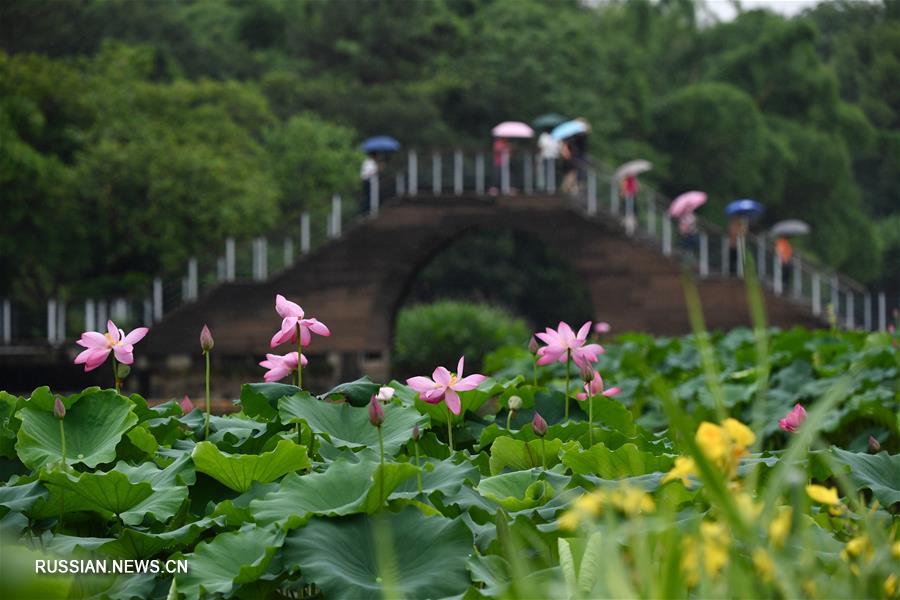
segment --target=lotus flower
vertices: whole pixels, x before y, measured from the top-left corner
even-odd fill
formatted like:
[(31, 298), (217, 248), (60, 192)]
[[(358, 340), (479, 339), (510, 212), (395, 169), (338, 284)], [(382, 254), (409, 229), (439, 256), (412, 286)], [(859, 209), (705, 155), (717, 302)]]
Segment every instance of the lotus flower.
[(391, 387), (387, 386), (383, 386), (379, 388), (379, 389), (375, 397), (378, 401), (385, 403), (390, 402), (393, 397), (395, 393), (395, 389)]
[(584, 401), (591, 397), (602, 395), (608, 397), (615, 396), (621, 391), (619, 387), (613, 387), (607, 390), (604, 390), (604, 384), (601, 375), (595, 371), (592, 380), (584, 384), (584, 392), (576, 394), (576, 399), (580, 401)]
[(60, 420), (64, 419), (66, 414), (66, 408), (60, 397), (56, 397), (54, 403), (53, 413), (56, 418)]
[(368, 415), (370, 423), (374, 426), (380, 428), (384, 421), (385, 415), (384, 411), (378, 398), (374, 395), (373, 395), (368, 406)]
[(610, 323), (603, 321), (594, 324), (594, 331), (599, 334), (608, 333), (611, 329)]
[(443, 399), (451, 412), (457, 416), (461, 411), (461, 405), (458, 392), (473, 390), (487, 378), (483, 375), (477, 374), (463, 378), (464, 356), (459, 359), (457, 373), (452, 373), (443, 366), (436, 367), (432, 375), (433, 380), (423, 376), (414, 377), (407, 380), (407, 384), (413, 389), (419, 393), (422, 400), (432, 404), (439, 404)]
[[(265, 382), (275, 382), (282, 379), (298, 368), (298, 352), (294, 351), (282, 356), (271, 354), (266, 354), (267, 360), (261, 361), (258, 365), (268, 369), (264, 376)], [(306, 366), (308, 359), (304, 356), (300, 355), (302, 366)]]
[(536, 436), (540, 437), (544, 437), (547, 433), (548, 425), (545, 419), (536, 411), (535, 411), (532, 422), (532, 427), (534, 432)]
[(76, 343), (86, 349), (75, 358), (74, 364), (85, 364), (85, 372), (95, 369), (104, 363), (112, 350), (116, 359), (122, 364), (130, 365), (134, 363), (133, 346), (147, 334), (149, 328), (143, 327), (136, 328), (126, 335), (123, 330), (117, 328), (113, 321), (109, 320), (106, 334), (98, 332), (84, 332), (81, 337)]
[(544, 333), (537, 333), (536, 336), (547, 345), (538, 349), (538, 365), (546, 365), (555, 362), (566, 362), (569, 354), (579, 367), (596, 362), (598, 355), (605, 351), (600, 344), (585, 344), (592, 323), (588, 320), (579, 330), (577, 334), (573, 332), (572, 328), (566, 323), (560, 322), (556, 331), (548, 327)]
[(330, 336), (330, 331), (324, 324), (314, 318), (304, 318), (304, 311), (299, 305), (288, 300), (279, 293), (276, 297), (276, 310), (283, 319), (281, 328), (272, 338), (270, 344), (272, 348), (289, 341), (296, 343), (298, 326), (300, 331), (300, 344), (307, 347), (311, 340), (311, 332), (324, 336)]
[(185, 415), (193, 411), (194, 407), (190, 397), (186, 394), (182, 400), (179, 404), (182, 411)]
[(798, 402), (785, 418), (779, 420), (779, 425), (781, 429), (787, 432), (794, 433), (806, 419), (806, 412), (803, 406)]
[(204, 325), (201, 331), (200, 338), (200, 342), (201, 348), (203, 353), (209, 353), (214, 346), (214, 340), (209, 329), (207, 325)]

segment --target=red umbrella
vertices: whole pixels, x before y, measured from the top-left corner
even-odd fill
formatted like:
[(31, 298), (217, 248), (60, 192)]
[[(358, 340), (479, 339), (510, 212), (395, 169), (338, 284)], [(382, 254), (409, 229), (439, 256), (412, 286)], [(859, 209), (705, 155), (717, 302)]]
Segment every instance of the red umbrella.
[(672, 217), (679, 218), (687, 213), (693, 212), (707, 202), (707, 193), (700, 191), (689, 191), (678, 196), (670, 205), (668, 212)]

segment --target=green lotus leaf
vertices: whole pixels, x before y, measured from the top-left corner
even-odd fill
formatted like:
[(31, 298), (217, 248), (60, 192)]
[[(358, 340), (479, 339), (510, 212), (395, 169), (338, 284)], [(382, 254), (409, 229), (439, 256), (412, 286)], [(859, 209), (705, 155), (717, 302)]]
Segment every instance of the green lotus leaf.
[(425, 598), (441, 598), (461, 594), (470, 585), (465, 565), (473, 543), (472, 534), (461, 520), (436, 516), (428, 517), (414, 507), (408, 507), (398, 513), (380, 513), (376, 515), (357, 515), (330, 519), (315, 517), (304, 528), (293, 531), (285, 540), (283, 558), (286, 565), (298, 565), (305, 579), (316, 583), (326, 597), (363, 599), (388, 597)]
[[(560, 462), (559, 453), (563, 446), (563, 442), (558, 439), (535, 439), (528, 442), (506, 436), (502, 436), (494, 440), (491, 446), (490, 464), (490, 472), (494, 475), (501, 473), (507, 468), (514, 470), (523, 470), (543, 466), (550, 468)], [(574, 447), (578, 445), (574, 442), (569, 442)]]
[(250, 503), (250, 511), (256, 521), (263, 524), (287, 519), (290, 527), (295, 527), (313, 515), (339, 516), (360, 512), (373, 512), (382, 506), (383, 502), (400, 483), (415, 476), (416, 468), (408, 463), (385, 463), (383, 471), (380, 464), (368, 461), (353, 463), (340, 460), (331, 464), (325, 472), (300, 476), (290, 475), (284, 478), (278, 490)]
[(38, 500), (47, 496), (48, 491), (38, 480), (20, 485), (8, 485), (0, 487), (0, 507), (4, 507), (11, 511), (18, 512), (23, 512), (29, 509)]
[(336, 395), (341, 396), (346, 399), (349, 404), (359, 407), (367, 405), (373, 395), (377, 393), (380, 386), (370, 380), (368, 375), (354, 381), (341, 384), (320, 396), (320, 398), (325, 399)]
[(659, 456), (640, 450), (634, 443), (627, 443), (614, 450), (608, 449), (604, 443), (598, 443), (588, 450), (573, 449), (563, 452), (562, 463), (576, 475), (594, 474), (606, 479), (614, 479), (667, 471), (672, 467), (673, 459), (667, 456)]
[(301, 391), (296, 386), (279, 383), (255, 383), (242, 385), (239, 401), (243, 413), (250, 417), (261, 417), (268, 420), (273, 419), (278, 415), (277, 404), (281, 398), (290, 396)]
[[(431, 458), (423, 458), (421, 462), (422, 474), (422, 491), (426, 496), (438, 490), (446, 495), (455, 495), (466, 482), (473, 484), (477, 483), (480, 477), (478, 469), (472, 464), (467, 461), (457, 465), (450, 460), (441, 461)], [(418, 485), (416, 477), (411, 477), (398, 486), (394, 492), (393, 496), (401, 498), (413, 498), (418, 495)]]
[(291, 440), (284, 439), (279, 441), (273, 450), (259, 454), (230, 454), (222, 452), (213, 443), (206, 441), (198, 443), (193, 450), (192, 457), (197, 470), (207, 474), (231, 489), (243, 493), (250, 489), (253, 482), (268, 483), (274, 481), (288, 473), (309, 467), (310, 463), (306, 447), (295, 443)]
[(187, 573), (178, 573), (175, 577), (178, 592), (190, 599), (228, 596), (238, 585), (255, 581), (266, 572), (272, 558), (284, 540), (284, 532), (276, 527), (258, 527), (254, 525), (248, 525), (236, 532), (220, 534), (210, 541), (199, 544), (194, 552), (184, 556), (190, 567)]
[[(379, 447), (378, 430), (369, 423), (367, 407), (354, 407), (346, 403), (333, 403), (320, 401), (307, 394), (298, 394), (279, 400), (279, 411), (282, 422), (287, 423), (305, 422), (315, 433), (326, 434), (335, 446), (355, 449), (367, 447), (377, 451)], [(414, 408), (401, 406), (397, 404), (384, 405), (385, 418), (381, 428), (384, 441), (384, 449), (387, 454), (394, 455), (400, 447), (411, 439), (413, 427), (425, 420)]]
[(533, 469), (524, 471), (515, 471), (481, 479), (475, 490), (484, 498), (491, 501), (512, 512), (533, 508), (543, 505), (551, 499), (555, 492), (553, 485), (543, 478), (543, 471), (539, 469)]
[[(132, 404), (130, 400), (117, 394), (112, 390), (98, 390), (65, 399), (69, 404), (63, 424), (66, 438), (66, 461), (68, 465), (81, 464), (93, 468), (100, 464), (114, 461), (116, 457), (116, 447), (123, 435), (139, 420), (131, 410)], [(60, 421), (52, 414), (52, 399), (49, 410), (43, 406), (48, 403), (42, 397), (40, 402), (31, 401), (15, 415), (23, 422), (17, 434), (16, 450), (21, 461), (27, 466), (36, 470), (49, 463), (59, 461), (61, 456), (61, 444)]]
[(869, 489), (883, 506), (888, 507), (900, 501), (900, 454), (891, 455), (883, 451), (873, 455), (862, 453), (853, 453), (834, 447), (833, 452), (837, 460), (849, 468), (849, 477), (858, 490)]

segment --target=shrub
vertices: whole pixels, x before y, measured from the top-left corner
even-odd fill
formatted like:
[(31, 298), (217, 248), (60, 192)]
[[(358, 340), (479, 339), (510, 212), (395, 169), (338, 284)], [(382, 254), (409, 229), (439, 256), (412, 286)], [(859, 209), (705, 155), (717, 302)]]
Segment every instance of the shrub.
[(423, 304), (401, 309), (397, 318), (394, 342), (393, 369), (399, 375), (429, 374), (438, 364), (454, 369), (461, 354), (467, 358), (468, 370), (480, 367), (485, 354), (505, 345), (526, 343), (529, 332), (525, 323), (499, 308), (472, 303), (453, 301), (443, 301), (430, 304)]

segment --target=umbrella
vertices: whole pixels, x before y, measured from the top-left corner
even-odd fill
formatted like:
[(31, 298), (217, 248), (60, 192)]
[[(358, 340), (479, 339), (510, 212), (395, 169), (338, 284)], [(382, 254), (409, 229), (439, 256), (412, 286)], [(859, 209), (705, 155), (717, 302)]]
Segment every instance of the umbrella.
[(553, 128), (569, 119), (557, 113), (548, 113), (539, 116), (533, 120), (532, 125), (535, 129), (541, 130)]
[(576, 120), (567, 121), (555, 127), (551, 132), (552, 137), (557, 140), (561, 140), (580, 134), (589, 132), (589, 126), (585, 121), (576, 119)]
[(689, 191), (678, 196), (670, 205), (668, 212), (672, 217), (679, 218), (686, 214), (691, 213), (707, 202), (707, 193), (700, 191)]
[(530, 138), (535, 134), (531, 127), (524, 123), (513, 121), (508, 121), (499, 124), (493, 128), (492, 133), (494, 137), (503, 138)]
[(810, 233), (811, 229), (809, 225), (801, 220), (792, 219), (778, 222), (772, 227), (771, 232), (772, 235), (778, 237), (783, 237), (801, 235), (806, 235)]
[(652, 165), (649, 161), (642, 159), (637, 159), (625, 163), (618, 168), (615, 173), (615, 179), (621, 179), (637, 175), (652, 169)]
[(760, 216), (764, 211), (763, 205), (756, 201), (751, 199), (739, 199), (728, 204), (725, 211), (727, 216), (739, 216), (752, 219)]
[(365, 153), (384, 152), (395, 152), (399, 150), (401, 146), (397, 140), (389, 136), (379, 135), (367, 139), (362, 143), (361, 148)]

